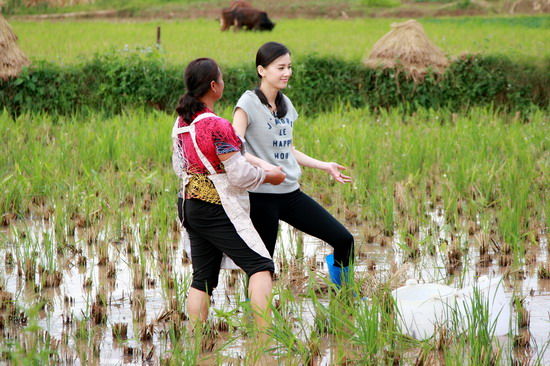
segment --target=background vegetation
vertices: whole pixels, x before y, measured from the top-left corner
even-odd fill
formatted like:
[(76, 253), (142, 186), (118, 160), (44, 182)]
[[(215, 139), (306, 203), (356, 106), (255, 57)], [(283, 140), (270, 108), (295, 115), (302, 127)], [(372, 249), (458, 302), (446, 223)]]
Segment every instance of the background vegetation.
[[(198, 57), (212, 57), (227, 66), (247, 64), (253, 65), (255, 53), (261, 44), (273, 40), (285, 43), (291, 50), (296, 61), (311, 54), (338, 58), (359, 63), (369, 53), (376, 41), (390, 30), (390, 26), (396, 19), (363, 18), (344, 20), (318, 19), (276, 19), (277, 25), (272, 32), (220, 32), (218, 23), (213, 20), (203, 19), (180, 21), (45, 21), (39, 22), (9, 21), (18, 37), (21, 49), (33, 60), (46, 60), (62, 64), (77, 63), (96, 54), (112, 49), (119, 50), (154, 47), (156, 38), (156, 27), (161, 25), (161, 50), (170, 64), (182, 65)], [(457, 57), (465, 53), (480, 53), (486, 55), (505, 55), (514, 60), (538, 62), (550, 56), (548, 31), (550, 24), (550, 16), (527, 16), (523, 17), (473, 18), (433, 18), (420, 20), (429, 38), (451, 58)]]
[[(542, 67), (536, 65), (514, 63), (504, 56), (464, 56), (453, 62), (444, 75), (428, 74), (422, 82), (416, 83), (405, 72), (397, 70), (379, 70), (367, 68), (355, 62), (313, 56), (305, 57), (295, 64), (295, 74), (287, 93), (304, 114), (314, 114), (332, 109), (338, 105), (353, 107), (368, 106), (375, 109), (402, 106), (404, 110), (413, 111), (418, 107), (463, 109), (476, 105), (491, 105), (508, 110), (524, 111), (532, 106), (547, 107), (550, 93), (550, 61)], [(45, 112), (57, 114), (70, 114), (93, 109), (107, 113), (118, 113), (124, 109), (146, 106), (171, 112), (183, 90), (181, 75), (184, 66), (175, 66), (167, 63), (158, 53), (148, 50), (135, 52), (116, 52), (97, 56), (91, 60), (76, 65), (60, 66), (50, 63), (37, 63), (22, 74), (19, 78), (0, 82), (0, 103), (13, 115), (28, 112)], [(254, 88), (257, 82), (254, 66), (244, 65), (223, 68), (226, 85), (224, 105), (232, 105), (245, 90)]]

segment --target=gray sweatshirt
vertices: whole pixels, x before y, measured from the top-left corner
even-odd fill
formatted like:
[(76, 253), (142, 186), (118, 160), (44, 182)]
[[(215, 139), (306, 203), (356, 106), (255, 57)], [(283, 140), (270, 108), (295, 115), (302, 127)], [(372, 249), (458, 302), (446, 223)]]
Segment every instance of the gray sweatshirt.
[(246, 151), (274, 165), (281, 167), (286, 175), (285, 181), (279, 185), (263, 184), (252, 192), (259, 193), (288, 193), (296, 190), (300, 187), (298, 181), (301, 175), (301, 170), (292, 152), (294, 122), (299, 117), (289, 98), (284, 96), (287, 107), (287, 115), (280, 119), (273, 115), (267, 106), (263, 105), (257, 96), (253, 91), (246, 91), (239, 99), (234, 109), (240, 108), (248, 115), (248, 126), (244, 139)]

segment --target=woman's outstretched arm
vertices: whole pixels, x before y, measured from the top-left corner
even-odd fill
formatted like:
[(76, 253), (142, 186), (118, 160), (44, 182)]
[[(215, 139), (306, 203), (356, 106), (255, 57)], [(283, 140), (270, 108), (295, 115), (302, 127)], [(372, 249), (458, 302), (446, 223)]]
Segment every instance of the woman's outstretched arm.
[(325, 171), (333, 177), (337, 181), (341, 183), (347, 183), (352, 182), (352, 178), (343, 174), (342, 175), (342, 171), (347, 169), (347, 168), (335, 162), (326, 162), (315, 159), (298, 150), (293, 146), (292, 149), (293, 154), (297, 161), (301, 166), (309, 167), (319, 169)]

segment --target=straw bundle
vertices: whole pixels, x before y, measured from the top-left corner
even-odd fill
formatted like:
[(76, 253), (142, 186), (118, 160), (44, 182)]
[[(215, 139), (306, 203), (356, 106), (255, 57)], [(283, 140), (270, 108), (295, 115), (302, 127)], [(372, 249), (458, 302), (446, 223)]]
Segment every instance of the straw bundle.
[(13, 32), (11, 27), (0, 13), (0, 79), (7, 79), (10, 77), (14, 77), (18, 75), (23, 67), (29, 65), (30, 62), (16, 44), (17, 38)]
[(381, 38), (374, 46), (369, 56), (364, 60), (364, 64), (370, 67), (374, 67), (393, 68), (399, 65), (409, 72), (415, 80), (420, 79), (424, 76), (429, 68), (437, 72), (443, 72), (449, 64), (448, 60), (440, 49), (432, 43), (426, 35), (424, 30), (421, 24), (414, 20), (409, 20), (402, 23), (395, 23), (391, 24), (392, 30)]

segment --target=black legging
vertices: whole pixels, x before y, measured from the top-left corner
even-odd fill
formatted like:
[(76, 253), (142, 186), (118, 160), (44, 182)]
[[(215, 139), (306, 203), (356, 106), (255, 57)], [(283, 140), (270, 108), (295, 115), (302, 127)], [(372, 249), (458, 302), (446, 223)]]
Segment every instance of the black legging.
[(251, 215), (252, 222), (265, 244), (269, 252), (273, 257), (280, 219), (301, 231), (324, 241), (334, 248), (335, 264), (339, 266), (348, 266), (353, 257), (354, 239), (350, 232), (327, 211), (310, 197), (301, 191), (297, 190), (293, 192), (282, 194), (250, 193)]
[(211, 296), (213, 289), (217, 287), (222, 255), (225, 254), (234, 261), (234, 263), (244, 270), (249, 277), (258, 272), (267, 271), (274, 273), (274, 264), (271, 258), (263, 257), (248, 246), (246, 242), (241, 238), (221, 205), (205, 202), (198, 199), (186, 199), (183, 209), (185, 220), (184, 225), (189, 235), (191, 246), (191, 252), (193, 272), (191, 287), (206, 292)]

